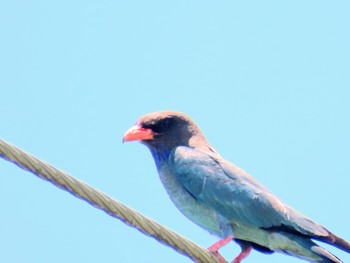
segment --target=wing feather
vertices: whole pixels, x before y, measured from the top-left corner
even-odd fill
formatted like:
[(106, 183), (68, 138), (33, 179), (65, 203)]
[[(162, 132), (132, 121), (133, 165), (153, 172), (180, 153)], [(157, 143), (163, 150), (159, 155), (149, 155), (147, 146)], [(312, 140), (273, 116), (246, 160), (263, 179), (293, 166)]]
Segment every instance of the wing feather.
[(229, 220), (233, 222), (247, 224), (259, 228), (280, 230), (295, 232), (312, 237), (321, 237), (326, 236), (330, 233), (324, 228), (287, 206), (262, 186), (253, 178), (235, 166), (218, 157), (187, 147), (180, 146), (176, 148), (170, 157), (170, 166), (174, 175), (177, 179), (190, 194), (199, 201), (215, 210)]

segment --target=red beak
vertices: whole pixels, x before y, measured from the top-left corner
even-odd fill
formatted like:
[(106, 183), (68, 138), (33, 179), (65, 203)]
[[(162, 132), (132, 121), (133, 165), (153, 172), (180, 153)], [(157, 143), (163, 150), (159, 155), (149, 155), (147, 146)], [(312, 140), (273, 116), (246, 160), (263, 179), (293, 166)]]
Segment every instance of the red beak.
[(154, 139), (154, 134), (152, 130), (150, 129), (143, 128), (137, 125), (135, 125), (126, 132), (123, 138), (123, 142), (139, 141), (152, 140)]

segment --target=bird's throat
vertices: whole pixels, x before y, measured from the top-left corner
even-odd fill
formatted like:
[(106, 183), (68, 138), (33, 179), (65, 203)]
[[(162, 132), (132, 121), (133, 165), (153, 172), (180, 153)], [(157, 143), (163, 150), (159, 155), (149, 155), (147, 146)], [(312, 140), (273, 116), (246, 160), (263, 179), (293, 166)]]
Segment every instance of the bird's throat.
[(150, 149), (152, 155), (158, 170), (159, 170), (163, 163), (167, 161), (168, 161), (171, 151), (167, 150), (155, 149)]

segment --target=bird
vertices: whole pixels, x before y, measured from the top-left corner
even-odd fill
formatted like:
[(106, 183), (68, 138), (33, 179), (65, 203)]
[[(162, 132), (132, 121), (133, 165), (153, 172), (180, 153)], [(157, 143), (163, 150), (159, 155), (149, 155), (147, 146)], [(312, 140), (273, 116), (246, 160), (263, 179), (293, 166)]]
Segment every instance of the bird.
[(251, 176), (235, 165), (224, 159), (207, 141), (200, 129), (191, 118), (182, 113), (174, 111), (160, 111), (144, 115), (124, 134), (123, 142), (137, 141), (147, 146), (153, 157), (161, 181), (172, 202), (183, 215), (210, 233), (219, 237), (219, 241), (207, 249), (218, 258), (219, 262), (226, 262), (219, 252), (219, 249), (234, 240), (241, 248), (241, 253), (231, 262), (239, 263), (247, 257), (253, 249), (266, 254), (278, 252), (310, 262), (337, 263), (343, 262), (314, 241), (320, 241), (350, 253), (350, 243), (332, 233), (324, 227), (303, 215), (284, 203), (258, 182)]

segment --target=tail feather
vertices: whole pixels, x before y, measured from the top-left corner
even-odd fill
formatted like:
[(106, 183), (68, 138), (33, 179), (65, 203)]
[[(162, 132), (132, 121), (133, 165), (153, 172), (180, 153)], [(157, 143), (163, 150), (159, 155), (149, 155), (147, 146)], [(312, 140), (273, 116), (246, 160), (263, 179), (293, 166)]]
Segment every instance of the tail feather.
[(348, 253), (350, 253), (350, 243), (343, 239), (339, 237), (328, 231), (329, 235), (324, 237), (317, 236), (311, 237), (317, 240), (327, 243), (344, 251)]
[(332, 254), (323, 248), (319, 246), (316, 245), (311, 247), (311, 250), (317, 254), (322, 258), (322, 259), (323, 260), (318, 262), (327, 263), (342, 263), (342, 261), (337, 257)]
[[(318, 237), (314, 239), (316, 239), (338, 248), (348, 253), (350, 253), (350, 243), (343, 239), (335, 235), (327, 230), (329, 234), (328, 236), (324, 237)], [(334, 263), (341, 263), (342, 261), (338, 258), (326, 250), (316, 245), (312, 247), (310, 249), (319, 255), (325, 260), (321, 262)]]
[[(277, 241), (277, 247), (272, 250), (291, 255), (310, 262), (325, 263), (343, 263), (340, 259), (325, 249), (321, 247), (311, 239), (311, 237), (301, 236), (303, 235), (297, 235), (286, 232), (282, 232), (278, 233), (274, 233), (275, 237)], [(339, 239), (334, 238), (333, 243), (331, 243), (331, 240), (325, 240), (325, 238), (321, 239), (320, 237), (313, 237), (315, 239), (340, 247), (339, 243)], [(344, 247), (341, 248), (344, 249)]]
[(331, 233), (330, 234), (331, 239), (330, 244), (346, 252), (350, 253), (350, 243), (339, 237)]

